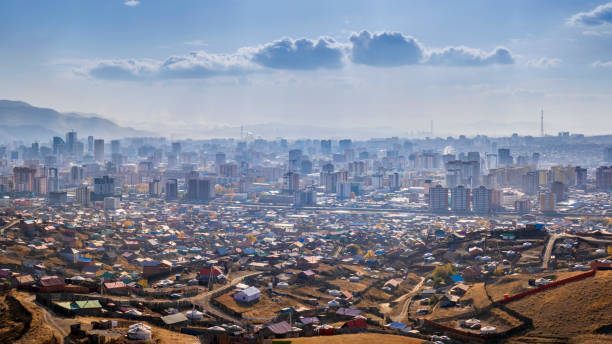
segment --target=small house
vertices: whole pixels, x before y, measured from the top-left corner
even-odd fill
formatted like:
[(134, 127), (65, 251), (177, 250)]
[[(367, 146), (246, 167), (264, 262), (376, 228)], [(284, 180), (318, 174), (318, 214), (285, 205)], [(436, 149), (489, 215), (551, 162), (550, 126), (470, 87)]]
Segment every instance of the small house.
[(241, 302), (249, 303), (257, 300), (260, 298), (261, 294), (260, 290), (255, 287), (252, 286), (248, 288), (238, 292), (234, 295), (234, 299)]

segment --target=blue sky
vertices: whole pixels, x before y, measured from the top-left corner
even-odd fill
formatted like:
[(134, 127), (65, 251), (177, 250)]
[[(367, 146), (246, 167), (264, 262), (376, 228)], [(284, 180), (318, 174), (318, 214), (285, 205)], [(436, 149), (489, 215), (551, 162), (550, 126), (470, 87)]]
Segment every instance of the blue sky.
[(538, 134), (538, 110), (544, 107), (548, 131), (570, 130), (588, 134), (608, 133), (612, 125), (612, 4), (599, 1), (317, 1), (172, 1), (164, 0), (32, 1), (0, 1), (0, 98), (20, 100), (65, 111), (95, 112), (124, 124), (197, 136), (197, 127), (266, 123), (308, 124), (349, 127), (389, 127), (407, 132), (427, 130), (432, 119), (439, 133)]

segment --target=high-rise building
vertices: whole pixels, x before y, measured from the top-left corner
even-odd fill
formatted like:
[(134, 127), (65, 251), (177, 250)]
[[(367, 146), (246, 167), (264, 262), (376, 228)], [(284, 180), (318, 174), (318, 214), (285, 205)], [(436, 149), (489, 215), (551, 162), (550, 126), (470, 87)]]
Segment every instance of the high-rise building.
[(59, 191), (59, 180), (58, 169), (54, 167), (52, 167), (48, 169), (48, 173), (47, 178), (48, 178), (47, 185), (47, 190), (50, 192)]
[(94, 141), (94, 137), (92, 136), (88, 136), (87, 141), (87, 150), (88, 154), (93, 154)]
[(470, 190), (462, 185), (460, 185), (455, 187), (450, 190), (451, 194), (451, 210), (454, 212), (465, 212), (469, 211), (470, 197)]
[(115, 179), (108, 176), (102, 176), (104, 177), (94, 178), (94, 191), (91, 196), (92, 201), (104, 201), (104, 197), (110, 197), (114, 196)]
[(289, 162), (288, 160), (289, 166), (289, 171), (291, 171), (296, 172), (300, 170), (301, 164), (302, 155), (302, 151), (298, 149), (294, 149), (289, 151)]
[(531, 200), (529, 199), (520, 199), (515, 201), (514, 206), (516, 212), (519, 213), (526, 213), (531, 211), (532, 209)]
[(191, 176), (187, 181), (187, 195), (186, 199), (194, 201), (208, 202), (214, 199), (215, 195), (215, 182), (213, 178), (207, 177), (195, 177)]
[(339, 141), (339, 145), (338, 146), (339, 152), (342, 152), (342, 154), (345, 150), (353, 148), (352, 147), (352, 140), (350, 139), (344, 139)]
[(53, 137), (53, 154), (58, 155), (60, 155), (64, 153), (65, 147), (65, 141), (60, 137), (56, 137)]
[(175, 155), (180, 156), (181, 152), (181, 143), (179, 142), (172, 142), (171, 147), (172, 153), (177, 154)]
[(534, 195), (537, 193), (539, 182), (539, 177), (537, 171), (529, 171), (524, 175), (522, 177), (522, 191), (527, 194), (530, 195)]
[(294, 204), (296, 207), (311, 206), (316, 206), (316, 191), (313, 189), (308, 189), (304, 190), (299, 190), (295, 192), (294, 197)]
[(157, 197), (161, 196), (162, 192), (162, 187), (161, 182), (159, 179), (155, 179), (149, 182), (149, 195), (156, 197)]
[(575, 184), (578, 189), (586, 190), (587, 186), (587, 169), (579, 166), (578, 165), (575, 169)]
[(321, 148), (321, 153), (324, 155), (330, 155), (332, 150), (332, 147), (331, 140), (321, 140), (321, 144), (320, 142)]
[(223, 177), (230, 178), (234, 178), (238, 177), (238, 165), (234, 163), (224, 163), (219, 166), (219, 175)]
[(483, 186), (472, 189), (472, 208), (473, 212), (481, 214), (485, 214), (489, 213), (492, 209), (491, 210), (490, 194), (490, 190)]
[(612, 146), (608, 147), (605, 147), (604, 150), (603, 155), (603, 159), (605, 163), (612, 162)]
[(513, 164), (513, 158), (510, 154), (510, 149), (506, 148), (502, 148), (498, 149), (498, 160), (499, 166), (509, 166)]
[(34, 179), (36, 174), (36, 169), (27, 167), (14, 167), (13, 170), (14, 183), (13, 183), (15, 191), (20, 192), (33, 192), (34, 183)]
[(554, 212), (555, 210), (555, 195), (551, 193), (545, 192), (543, 192), (539, 194), (539, 203), (540, 211), (545, 213), (548, 212)]
[(83, 167), (79, 166), (73, 166), (71, 167), (70, 178), (70, 184), (73, 185), (77, 185), (81, 183), (83, 181), (84, 177), (84, 172)]
[(608, 166), (601, 166), (596, 169), (596, 186), (597, 190), (602, 191), (608, 191), (612, 189), (612, 167)]
[(447, 212), (449, 203), (448, 204), (449, 198), (449, 194), (448, 189), (438, 184), (434, 187), (429, 188), (429, 204), (431, 211), (436, 212)]
[(104, 147), (105, 143), (103, 139), (96, 139), (94, 142), (94, 157), (96, 161), (100, 162), (104, 162)]
[(399, 190), (401, 187), (401, 181), (399, 173), (396, 172), (389, 175), (389, 186), (391, 190)]
[(66, 134), (66, 149), (68, 153), (69, 154), (74, 155), (76, 152), (76, 146), (75, 146), (78, 141), (77, 137), (77, 133), (75, 131), (71, 131)]
[(111, 154), (120, 154), (121, 149), (120, 148), (120, 140), (112, 140), (111, 143)]
[(299, 174), (295, 172), (289, 171), (283, 176), (283, 186), (282, 190), (285, 192), (293, 194), (295, 191), (299, 190), (300, 186), (299, 179)]
[(556, 202), (561, 202), (566, 200), (567, 199), (566, 192), (566, 186), (563, 182), (557, 181), (556, 181), (551, 184), (551, 193), (555, 195), (555, 198)]
[(87, 207), (90, 205), (91, 197), (91, 191), (88, 186), (82, 186), (76, 189), (76, 201), (80, 206)]
[(165, 191), (166, 199), (169, 200), (174, 200), (178, 199), (178, 183), (177, 179), (168, 179), (165, 185)]

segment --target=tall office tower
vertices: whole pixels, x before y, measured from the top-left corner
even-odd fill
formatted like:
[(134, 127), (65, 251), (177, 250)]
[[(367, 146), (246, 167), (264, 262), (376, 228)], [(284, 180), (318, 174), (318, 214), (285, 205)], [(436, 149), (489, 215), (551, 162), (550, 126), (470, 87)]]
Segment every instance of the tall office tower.
[(168, 179), (165, 185), (165, 190), (166, 200), (174, 200), (178, 199), (178, 183), (177, 179)]
[(465, 212), (469, 211), (470, 195), (470, 190), (462, 185), (460, 185), (455, 187), (450, 190), (451, 194), (451, 210), (454, 212)]
[(495, 154), (488, 154), (486, 155), (487, 163), (487, 169), (494, 169), (498, 167), (498, 156)]
[(320, 180), (319, 184), (325, 187), (325, 193), (336, 193), (337, 175), (332, 172), (321, 172), (320, 175)]
[(536, 152), (532, 153), (531, 164), (535, 166), (537, 168), (539, 164), (540, 157), (540, 153)]
[(222, 152), (218, 152), (215, 156), (215, 164), (217, 167), (218, 168), (223, 164), (226, 162), (226, 154)]
[(576, 166), (575, 171), (575, 186), (579, 189), (586, 190), (587, 186), (587, 169), (579, 166)]
[(406, 153), (410, 153), (412, 152), (414, 148), (414, 144), (413, 143), (409, 141), (405, 141), (403, 144), (403, 148)]
[(612, 189), (612, 167), (606, 166), (601, 166), (596, 169), (596, 186), (597, 190), (602, 191), (608, 191)]
[(179, 142), (172, 142), (171, 147), (171, 151), (178, 156), (180, 156), (181, 152), (181, 143)]
[(551, 193), (543, 192), (539, 194), (539, 203), (540, 211), (543, 212), (554, 212), (555, 210), (555, 195)]
[(187, 199), (192, 201), (207, 202), (211, 201), (215, 196), (215, 183), (213, 178), (205, 177), (190, 177), (187, 181)]
[(162, 187), (161, 183), (159, 179), (155, 179), (150, 182), (149, 183), (149, 195), (153, 196), (158, 197), (162, 194)]
[(492, 209), (491, 210), (490, 194), (490, 190), (483, 186), (472, 189), (472, 208), (473, 212), (481, 214), (485, 214), (489, 213)]
[(467, 160), (470, 161), (478, 161), (480, 164), (480, 153), (478, 152), (468, 152), (467, 156)]
[(551, 184), (551, 193), (555, 195), (555, 200), (558, 202), (564, 201), (567, 199), (566, 192), (566, 186), (563, 182), (559, 181), (556, 181)]
[(103, 139), (96, 139), (94, 142), (94, 157), (96, 161), (100, 162), (104, 162), (104, 145), (105, 143)]
[(309, 206), (316, 206), (316, 191), (313, 189), (307, 189), (305, 190), (298, 190), (294, 195), (294, 204), (296, 207)]
[(538, 187), (539, 183), (539, 179), (538, 172), (536, 171), (529, 171), (524, 175), (522, 177), (522, 191), (527, 194), (530, 195), (535, 195), (537, 192)]
[(87, 141), (87, 153), (89, 154), (93, 154), (94, 142), (94, 137), (92, 136), (88, 136)]
[(77, 134), (75, 131), (71, 131), (66, 134), (66, 149), (69, 155), (70, 154), (75, 154), (75, 145), (78, 140), (77, 139)]
[(303, 157), (301, 163), (300, 172), (305, 175), (312, 173), (313, 168), (313, 164), (311, 160), (308, 159)]
[(238, 177), (238, 165), (235, 163), (224, 163), (219, 166), (219, 175), (223, 177), (230, 178), (234, 178)]
[(177, 166), (177, 154), (172, 152), (168, 152), (166, 153), (167, 157), (167, 165), (169, 168), (173, 168)]
[(608, 147), (604, 148), (603, 158), (604, 162), (612, 162), (612, 147)]
[(65, 148), (65, 144), (64, 140), (60, 137), (56, 137), (58, 136), (54, 137), (53, 138), (53, 154), (58, 155), (60, 155), (64, 153)]
[(58, 169), (54, 167), (52, 167), (48, 169), (48, 174), (47, 179), (48, 177), (47, 186), (47, 190), (50, 192), (54, 192), (59, 191), (59, 186)]
[(92, 196), (91, 194), (92, 201), (104, 201), (104, 197), (110, 197), (114, 196), (115, 179), (108, 176), (102, 176), (104, 177), (94, 178), (94, 190)]
[(344, 153), (345, 150), (353, 148), (352, 147), (352, 140), (350, 139), (344, 139), (339, 141), (339, 147), (338, 145), (339, 151), (339, 152)]
[(362, 161), (356, 161), (348, 163), (348, 167), (349, 171), (349, 175), (354, 177), (363, 176), (367, 174), (367, 166), (366, 162)]
[(461, 184), (461, 171), (458, 169), (448, 169), (445, 177), (446, 185), (449, 188), (453, 188)]
[(334, 166), (332, 163), (327, 163), (323, 165), (322, 164), (321, 171), (324, 172), (329, 173), (333, 173), (335, 167)]
[(439, 184), (434, 187), (429, 187), (429, 206), (431, 211), (436, 212), (447, 212), (448, 210), (449, 193), (448, 188), (443, 187)]
[(73, 166), (71, 167), (70, 180), (70, 184), (73, 185), (77, 185), (81, 183), (83, 181), (84, 177), (84, 172), (83, 167), (79, 166)]
[(288, 160), (289, 167), (289, 171), (291, 171), (295, 172), (300, 170), (302, 154), (302, 151), (298, 149), (294, 149), (289, 151), (289, 162)]
[(506, 148), (502, 148), (498, 149), (498, 158), (499, 166), (508, 166), (513, 164), (513, 158), (510, 154), (510, 149)]
[(88, 207), (90, 205), (91, 197), (91, 191), (88, 186), (82, 186), (76, 189), (76, 200), (79, 205), (84, 207)]
[(321, 153), (324, 155), (330, 155), (332, 150), (332, 145), (331, 140), (321, 140), (321, 144), (320, 142), (321, 148)]
[(40, 152), (39, 149), (39, 143), (37, 142), (35, 142), (31, 144), (31, 151), (33, 159), (38, 157)]
[(283, 185), (282, 190), (285, 192), (293, 194), (295, 191), (299, 190), (300, 186), (299, 178), (299, 174), (295, 172), (290, 171), (286, 173), (285, 173), (283, 177)]
[(112, 140), (111, 143), (111, 154), (120, 154), (120, 140)]
[(15, 191), (20, 192), (34, 192), (34, 180), (36, 173), (36, 169), (27, 167), (13, 167), (13, 173), (14, 183), (13, 183)]
[(396, 172), (389, 175), (389, 186), (391, 190), (395, 191), (400, 189), (401, 187), (401, 181), (399, 173)]
[(336, 197), (339, 199), (345, 199), (350, 198), (351, 194), (351, 184), (352, 183), (348, 182), (337, 183)]

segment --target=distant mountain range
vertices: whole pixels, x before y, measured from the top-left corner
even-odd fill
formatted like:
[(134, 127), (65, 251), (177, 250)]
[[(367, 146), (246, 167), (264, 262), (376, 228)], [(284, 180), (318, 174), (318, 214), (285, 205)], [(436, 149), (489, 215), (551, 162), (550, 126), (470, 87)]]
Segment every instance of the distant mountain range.
[(73, 130), (77, 131), (80, 137), (91, 135), (107, 139), (141, 136), (157, 136), (156, 134), (127, 127), (123, 127), (110, 120), (95, 115), (75, 113), (61, 113), (52, 109), (36, 107), (21, 101), (0, 100), (0, 141), (22, 141), (26, 142), (51, 140), (53, 136), (65, 137), (66, 132)]

